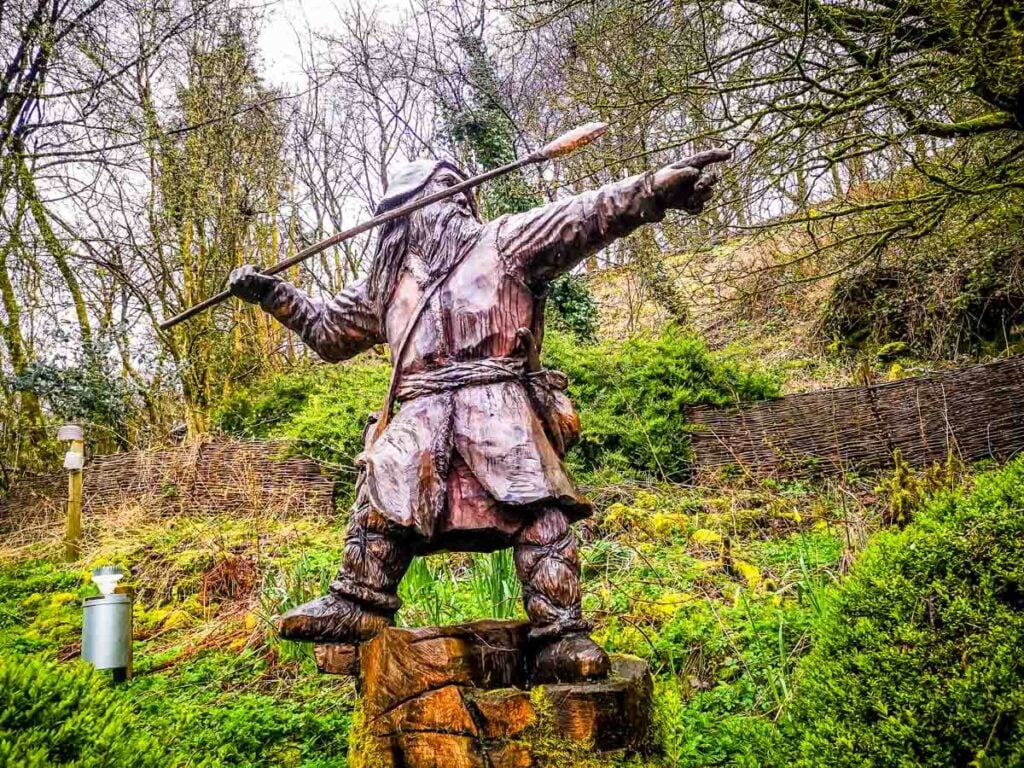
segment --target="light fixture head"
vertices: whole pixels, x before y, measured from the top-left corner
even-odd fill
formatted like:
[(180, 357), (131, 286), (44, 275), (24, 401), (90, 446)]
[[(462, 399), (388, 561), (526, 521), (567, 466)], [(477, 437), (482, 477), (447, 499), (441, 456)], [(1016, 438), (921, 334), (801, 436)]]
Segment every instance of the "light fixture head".
[(91, 574), (91, 578), (104, 596), (108, 596), (114, 593), (118, 582), (123, 578), (124, 572), (120, 567), (112, 565), (96, 567)]

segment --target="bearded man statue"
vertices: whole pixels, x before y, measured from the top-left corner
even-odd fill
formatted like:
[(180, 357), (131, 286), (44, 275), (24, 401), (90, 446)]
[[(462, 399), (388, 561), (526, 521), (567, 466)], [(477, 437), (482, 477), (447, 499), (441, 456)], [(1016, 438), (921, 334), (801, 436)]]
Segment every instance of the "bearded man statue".
[[(259, 305), (298, 335), (325, 361), (342, 361), (377, 344), (390, 344), (394, 369), (390, 400), (368, 434), (340, 569), (327, 595), (286, 612), (276, 623), (281, 636), (292, 640), (359, 644), (392, 624), (400, 603), (396, 590), (413, 557), (440, 551), (492, 551), (511, 546), (530, 624), (533, 683), (578, 681), (606, 675), (609, 656), (589, 636), (590, 626), (581, 614), (580, 561), (573, 523), (591, 514), (591, 505), (579, 494), (561, 460), (578, 431), (579, 421), (564, 393), (565, 375), (540, 369), (545, 297), (552, 281), (604, 246), (645, 224), (661, 221), (668, 208), (700, 213), (717, 178), (703, 166), (719, 157), (678, 164), (606, 185), (596, 190), (483, 223), (468, 192), (443, 200), (382, 226), (368, 275), (328, 301), (314, 299), (290, 284), (248, 265), (233, 271), (229, 283), (231, 294)], [(377, 214), (462, 182), (466, 176), (449, 161), (417, 160), (394, 171)]]

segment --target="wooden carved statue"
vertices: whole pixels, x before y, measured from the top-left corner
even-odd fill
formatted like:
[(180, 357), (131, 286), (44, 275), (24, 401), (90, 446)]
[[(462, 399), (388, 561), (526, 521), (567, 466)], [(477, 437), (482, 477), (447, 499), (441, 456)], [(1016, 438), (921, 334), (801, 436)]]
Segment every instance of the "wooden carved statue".
[[(268, 311), (327, 361), (342, 361), (376, 344), (389, 343), (395, 368), (388, 403), (368, 429), (355, 502), (345, 540), (341, 566), (328, 594), (289, 611), (277, 620), (281, 636), (293, 640), (358, 644), (391, 625), (400, 603), (396, 590), (413, 557), (443, 550), (490, 551), (511, 546), (531, 627), (534, 683), (598, 678), (608, 672), (608, 656), (589, 636), (590, 627), (581, 614), (580, 559), (572, 524), (592, 512), (563, 468), (563, 455), (578, 433), (579, 420), (565, 394), (566, 376), (540, 367), (545, 295), (552, 281), (607, 244), (642, 225), (660, 221), (669, 208), (699, 214), (710, 197), (717, 176), (703, 167), (729, 154), (697, 156), (692, 165), (675, 165), (603, 186), (597, 190), (483, 223), (470, 194), (459, 194), (383, 225), (368, 276), (327, 301), (314, 299), (292, 285), (248, 265), (232, 272), (229, 292)], [(418, 160), (395, 170), (378, 213), (461, 182), (465, 175), (448, 161)]]

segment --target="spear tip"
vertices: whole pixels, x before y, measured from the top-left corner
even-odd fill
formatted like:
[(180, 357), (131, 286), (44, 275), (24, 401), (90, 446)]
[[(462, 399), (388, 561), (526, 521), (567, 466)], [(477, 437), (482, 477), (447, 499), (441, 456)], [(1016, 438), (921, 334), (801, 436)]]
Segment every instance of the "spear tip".
[(537, 154), (541, 159), (550, 160), (568, 154), (592, 142), (601, 136), (609, 127), (607, 123), (601, 122), (591, 122), (573, 129), (560, 136), (542, 148)]

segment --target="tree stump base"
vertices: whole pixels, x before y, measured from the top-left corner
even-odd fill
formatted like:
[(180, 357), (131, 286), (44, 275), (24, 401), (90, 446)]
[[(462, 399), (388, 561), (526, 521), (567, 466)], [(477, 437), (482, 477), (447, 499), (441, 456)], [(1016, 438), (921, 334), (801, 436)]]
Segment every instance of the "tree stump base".
[(529, 658), (528, 623), (485, 621), (462, 625), (411, 629), (388, 629), (358, 649), (360, 699), (354, 721), (348, 761), (353, 768), (530, 768), (553, 765), (565, 768), (567, 759), (592, 765), (599, 754), (610, 760), (625, 753), (647, 752), (651, 745), (652, 680), (645, 662), (634, 657), (612, 656), (612, 672), (607, 679), (582, 683), (527, 686)]
[(323, 643), (314, 645), (314, 656), (318, 670), (324, 674), (335, 674), (355, 677), (359, 675), (358, 646), (350, 644), (334, 643)]

